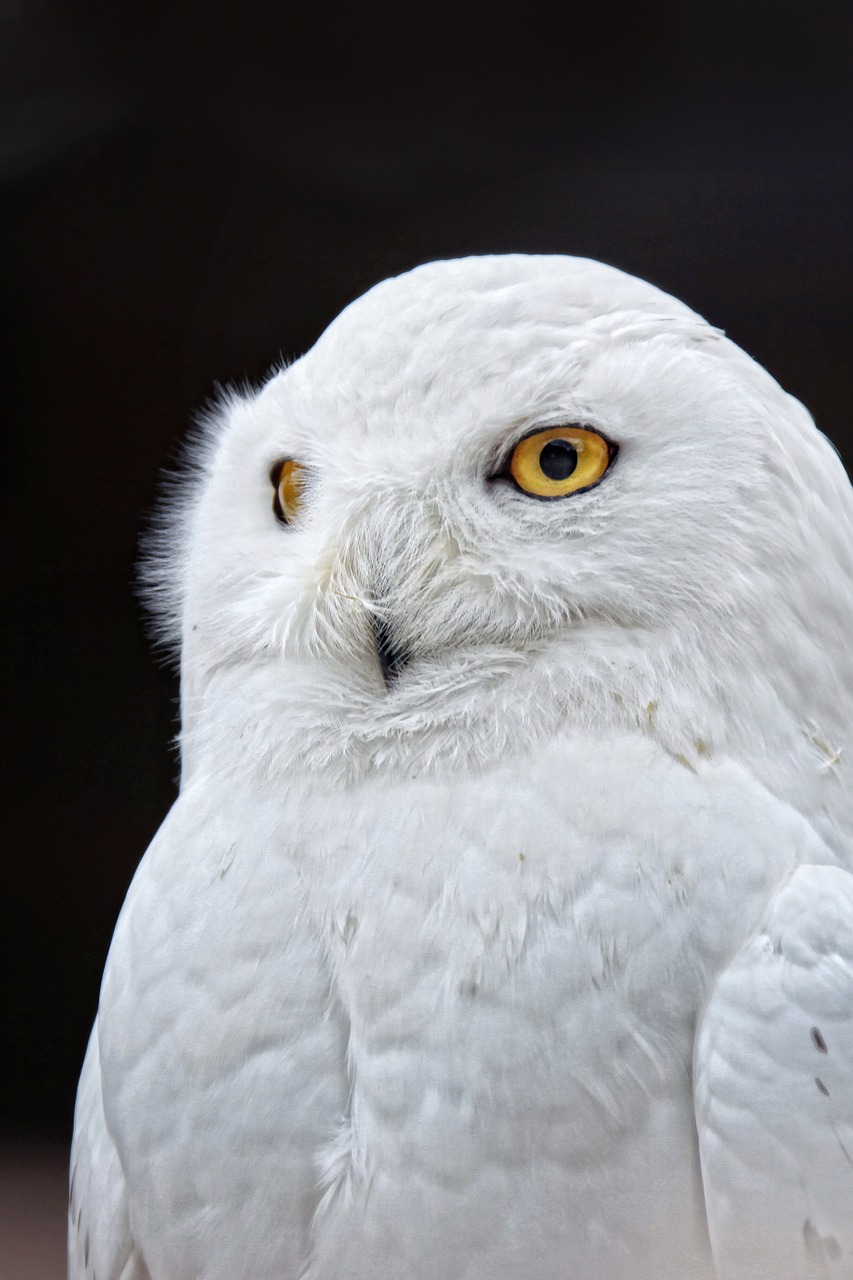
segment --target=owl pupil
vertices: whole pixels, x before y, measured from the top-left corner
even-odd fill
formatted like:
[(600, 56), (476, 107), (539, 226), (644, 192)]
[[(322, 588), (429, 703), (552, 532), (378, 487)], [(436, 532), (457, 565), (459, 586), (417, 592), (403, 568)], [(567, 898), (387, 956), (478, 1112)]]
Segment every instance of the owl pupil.
[(549, 479), (556, 481), (566, 479), (574, 472), (578, 464), (578, 452), (574, 445), (565, 440), (554, 440), (547, 443), (542, 450), (539, 457), (539, 465), (544, 475)]

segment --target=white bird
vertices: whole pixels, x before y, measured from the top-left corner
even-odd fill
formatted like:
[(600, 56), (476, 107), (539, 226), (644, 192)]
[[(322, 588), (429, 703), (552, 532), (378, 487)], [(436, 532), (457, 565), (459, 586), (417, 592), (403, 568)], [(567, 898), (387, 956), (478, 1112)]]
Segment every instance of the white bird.
[(182, 652), (181, 794), (139, 867), (116, 928), (77, 1101), (70, 1206), (71, 1280), (784, 1280), (853, 1276), (853, 811), (849, 734), (853, 717), (853, 494), (839, 460), (801, 405), (730, 341), (675, 299), (608, 266), (571, 257), (508, 255), (433, 263), (378, 285), (339, 316), (310, 352), (251, 394), (230, 397), (209, 424), (147, 570), (169, 636)]

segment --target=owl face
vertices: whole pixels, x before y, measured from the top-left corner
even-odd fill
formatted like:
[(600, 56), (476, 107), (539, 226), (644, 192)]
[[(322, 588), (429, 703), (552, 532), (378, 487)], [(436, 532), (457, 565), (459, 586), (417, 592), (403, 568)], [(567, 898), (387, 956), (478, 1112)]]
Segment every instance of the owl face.
[(642, 668), (647, 653), (675, 655), (714, 682), (714, 655), (749, 643), (758, 619), (786, 612), (805, 578), (814, 532), (803, 514), (813, 491), (843, 490), (840, 467), (802, 409), (745, 355), (676, 300), (611, 268), (572, 258), (511, 256), (434, 263), (378, 286), (343, 312), (306, 356), (275, 376), (255, 395), (229, 400), (208, 437), (196, 490), (179, 525), (183, 552), (174, 573), (185, 655), (196, 671), (264, 678), (336, 704), (341, 715), (387, 716), (430, 706), (506, 678), (521, 688), (526, 670), (547, 671), (549, 683), (578, 684), (581, 672), (617, 667), (624, 688), (626, 660)]

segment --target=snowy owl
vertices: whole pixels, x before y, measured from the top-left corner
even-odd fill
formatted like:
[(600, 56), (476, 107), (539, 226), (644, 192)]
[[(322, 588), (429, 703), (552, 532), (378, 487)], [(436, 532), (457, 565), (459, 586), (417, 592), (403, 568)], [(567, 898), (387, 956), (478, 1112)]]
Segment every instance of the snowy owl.
[(182, 654), (181, 794), (139, 867), (117, 925), (77, 1097), (70, 1201), (71, 1280), (779, 1280), (853, 1276), (853, 814), (849, 738), (853, 715), (853, 495), (839, 460), (801, 405), (719, 331), (659, 289), (592, 260), (512, 254), (431, 263), (380, 284), (346, 309), (305, 356), (274, 374), (256, 394), (231, 395), (208, 423), (146, 570), (164, 630)]

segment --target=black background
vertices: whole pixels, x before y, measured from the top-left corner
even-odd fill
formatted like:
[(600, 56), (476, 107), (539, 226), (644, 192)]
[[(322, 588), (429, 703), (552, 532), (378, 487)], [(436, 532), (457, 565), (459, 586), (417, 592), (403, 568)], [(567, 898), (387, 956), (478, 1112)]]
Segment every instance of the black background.
[(305, 351), (341, 307), (377, 280), (431, 258), (500, 251), (566, 252), (597, 257), (654, 281), (709, 317), (801, 398), (848, 459), (853, 453), (849, 416), (849, 85), (853, 42), (846, 6), (682, 0), (618, 7), (491, 10), (478, 19), (458, 7), (383, 5), (262, 6), (251, 0), (223, 12), (184, 0), (74, 5), (37, 0), (5, 9), (0, 31), (5, 308), (3, 583), (5, 601), (7, 837), (1, 863), (3, 964), (0, 1126), (8, 1134), (67, 1138), (76, 1082), (114, 920), (133, 870), (174, 796), (175, 681), (152, 657), (132, 585), (138, 536), (180, 435), (218, 382), (258, 380), (276, 359)]

